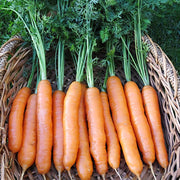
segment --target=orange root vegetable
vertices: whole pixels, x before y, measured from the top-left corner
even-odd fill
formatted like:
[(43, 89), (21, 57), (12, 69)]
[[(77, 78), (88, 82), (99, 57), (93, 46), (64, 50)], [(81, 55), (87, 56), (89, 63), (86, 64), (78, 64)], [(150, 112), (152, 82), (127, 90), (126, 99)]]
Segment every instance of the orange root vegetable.
[(31, 90), (27, 87), (23, 87), (17, 94), (13, 102), (10, 113), (9, 117), (9, 121), (8, 138), (8, 146), (9, 150), (13, 152), (14, 153), (18, 152), (20, 149), (22, 144), (23, 130), (23, 125), (24, 113), (27, 102), (29, 97), (31, 93)]
[(70, 171), (71, 168), (76, 161), (78, 151), (79, 143), (79, 132), (78, 119), (79, 107), (81, 96), (81, 83), (76, 81), (74, 81), (70, 85), (64, 100), (64, 104), (63, 121), (64, 142), (64, 156), (63, 160), (64, 166), (67, 171)]
[(126, 162), (130, 170), (138, 177), (140, 177), (140, 175), (143, 169), (143, 165), (138, 149), (135, 136), (134, 133), (130, 120), (127, 104), (123, 88), (121, 82), (119, 78), (115, 76), (112, 76), (108, 78), (107, 83), (107, 90), (113, 119), (115, 126), (119, 139), (125, 159)]
[(63, 91), (57, 90), (53, 93), (53, 129), (53, 160), (55, 167), (60, 175), (63, 170), (64, 170), (63, 159), (63, 123), (63, 112), (64, 102), (65, 94)]
[(82, 92), (80, 104), (79, 111), (79, 116), (78, 120), (79, 126), (79, 138), (80, 142), (79, 146), (77, 159), (76, 162), (76, 166), (78, 173), (78, 174), (81, 179), (82, 180), (90, 180), (93, 170), (93, 164), (90, 153), (89, 140), (88, 132), (87, 127), (86, 119), (85, 106), (84, 98), (86, 89), (86, 87), (83, 83), (82, 85)]
[(157, 94), (155, 90), (152, 86), (146, 85), (148, 86), (144, 86), (142, 90), (142, 94), (145, 111), (150, 127), (152, 133), (153, 139), (155, 146), (156, 157), (160, 165), (164, 168), (166, 168), (168, 165), (168, 156), (165, 144), (165, 142), (162, 128), (161, 121), (161, 117), (160, 112), (158, 99)]
[(108, 169), (107, 160), (106, 143), (106, 139), (104, 127), (104, 122), (103, 109), (101, 100), (100, 93), (98, 89), (94, 87), (86, 89), (85, 98), (86, 111), (88, 123), (89, 134), (90, 146), (90, 151), (95, 162), (97, 172), (104, 177)]
[(27, 103), (27, 107), (25, 113), (23, 128), (23, 136), (22, 145), (20, 150), (18, 153), (18, 161), (21, 166), (23, 170), (22, 174), (21, 179), (23, 179), (23, 175), (26, 170), (34, 163), (36, 154), (37, 136), (36, 124), (37, 106), (37, 96), (36, 94), (32, 94), (29, 98)]
[(120, 146), (117, 134), (111, 117), (109, 105), (108, 97), (106, 92), (101, 92), (101, 97), (103, 108), (105, 123), (105, 130), (107, 142), (107, 146), (108, 160), (109, 165), (114, 169), (117, 169), (119, 167), (120, 163), (120, 155), (121, 151), (120, 150)]
[(36, 165), (37, 169), (40, 174), (46, 174), (49, 170), (51, 166), (51, 153), (53, 140), (52, 131), (52, 90), (50, 82), (47, 80), (41, 80), (38, 85), (37, 90), (37, 146), (36, 161)]
[(134, 130), (138, 145), (143, 157), (144, 162), (149, 165), (151, 165), (155, 160), (155, 149), (152, 137), (150, 128), (146, 117), (144, 111), (143, 103), (141, 93), (136, 83), (132, 81), (129, 81), (125, 84), (124, 89), (125, 94), (127, 101), (128, 107), (131, 119), (131, 122)]

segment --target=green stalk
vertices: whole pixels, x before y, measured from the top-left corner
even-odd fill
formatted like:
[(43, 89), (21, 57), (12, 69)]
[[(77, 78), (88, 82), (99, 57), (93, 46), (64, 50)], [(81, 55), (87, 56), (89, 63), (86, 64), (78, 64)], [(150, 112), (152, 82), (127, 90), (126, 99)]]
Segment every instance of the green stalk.
[[(58, 46), (57, 45), (56, 55), (58, 56), (58, 72), (56, 71), (57, 82), (58, 90), (62, 91), (63, 90), (64, 80), (64, 42), (60, 42), (62, 41), (59, 39)], [(57, 58), (55, 58), (55, 66), (56, 64), (56, 60)], [(56, 67), (55, 68), (56, 70)]]
[(29, 87), (30, 89), (34, 75), (35, 70), (37, 66), (36, 55), (35, 49), (33, 52), (33, 58), (32, 59), (33, 63), (31, 72), (27, 85), (27, 87)]
[(78, 53), (78, 57), (76, 67), (76, 81), (80, 82), (82, 81), (83, 73), (84, 75), (84, 70), (86, 59), (86, 45), (85, 43), (81, 45)]
[(113, 46), (111, 41), (109, 39), (106, 44), (106, 48), (107, 54), (108, 64), (109, 72), (110, 76), (115, 76), (115, 67), (114, 60), (115, 48)]
[(107, 86), (106, 87), (108, 76), (109, 78), (109, 69), (108, 68), (106, 69), (105, 78), (103, 84), (101, 88), (102, 93), (103, 92), (106, 92)]
[(93, 62), (92, 55), (95, 43), (95, 41), (89, 40), (89, 37), (87, 37), (87, 66), (86, 64), (87, 69), (86, 67), (87, 82), (89, 88), (94, 87), (94, 83), (93, 68)]
[[(131, 81), (131, 67), (129, 55), (127, 55), (127, 51), (125, 46), (123, 42), (122, 44), (123, 56), (123, 60), (124, 64), (123, 62), (124, 68), (124, 70), (126, 81)], [(127, 43), (127, 45), (126, 45), (129, 50), (130, 44), (130, 42), (128, 38)]]
[(145, 54), (143, 54), (147, 52), (143, 52), (143, 47), (141, 37), (141, 0), (138, 0), (138, 12), (137, 17), (134, 18), (134, 23), (135, 39), (135, 48), (137, 60), (137, 62), (139, 70), (138, 74), (139, 74), (144, 84), (145, 85), (149, 85), (149, 77), (148, 73), (145, 59)]

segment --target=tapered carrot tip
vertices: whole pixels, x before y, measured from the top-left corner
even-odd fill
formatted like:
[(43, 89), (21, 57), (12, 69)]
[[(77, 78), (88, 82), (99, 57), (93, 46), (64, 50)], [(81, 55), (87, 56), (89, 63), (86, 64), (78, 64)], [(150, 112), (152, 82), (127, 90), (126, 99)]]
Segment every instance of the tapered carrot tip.
[(101, 174), (102, 179), (105, 180), (105, 174), (103, 174), (102, 176)]
[(26, 170), (27, 169), (23, 169), (22, 172), (20, 179), (21, 180), (23, 180), (24, 174)]
[(118, 171), (116, 170), (118, 169), (114, 169), (120, 180), (122, 180), (122, 179)]
[(68, 174), (71, 180), (73, 180), (71, 175), (70, 170), (68, 170)]

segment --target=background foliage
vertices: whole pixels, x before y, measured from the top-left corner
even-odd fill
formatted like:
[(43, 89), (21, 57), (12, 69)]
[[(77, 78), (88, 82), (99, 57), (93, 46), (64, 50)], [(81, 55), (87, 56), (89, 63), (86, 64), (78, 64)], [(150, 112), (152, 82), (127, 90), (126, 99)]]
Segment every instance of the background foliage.
[[(176, 69), (180, 72), (180, 0), (143, 0), (142, 17), (142, 30), (149, 34), (153, 41), (159, 44), (163, 50), (172, 61)], [(57, 18), (52, 18), (43, 15), (48, 15), (48, 12), (54, 13), (56, 10), (56, 0), (50, 0), (52, 1), (44, 0), (40, 1), (36, 0), (38, 5), (39, 12), (41, 12), (42, 16), (39, 20), (39, 26), (41, 29), (41, 24), (43, 24), (42, 29), (43, 30), (46, 43), (46, 51), (51, 47), (51, 44), (56, 37), (59, 36), (59, 32), (63, 32), (63, 35), (67, 38), (71, 37), (68, 31), (62, 26), (64, 22), (59, 22)], [(122, 26), (122, 33), (127, 34), (133, 30), (132, 19), (128, 14), (133, 14), (136, 6), (136, 1), (132, 0), (127, 1), (125, 0), (109, 0), (103, 1), (99, 0), (100, 4), (102, 4), (102, 2), (106, 2), (106, 6), (104, 6), (104, 10), (105, 14), (108, 18), (109, 22), (115, 19), (120, 20), (119, 24)], [(0, 44), (2, 44), (8, 40), (13, 34), (20, 33), (23, 37), (23, 38), (30, 41), (30, 39), (25, 30), (22, 24), (15, 14), (11, 11), (0, 10)], [(25, 8), (23, 0), (6, 0), (4, 1), (0, 1), (0, 8), (9, 6), (14, 7), (19, 11), (23, 12)], [(107, 28), (101, 31), (101, 35), (105, 40), (108, 34), (108, 30)], [(76, 5), (78, 1), (80, 5), (83, 5), (83, 0), (78, 0), (73, 2), (76, 3)], [(77, 24), (71, 24), (71, 29)], [(68, 18), (74, 17), (69, 14)], [(71, 21), (71, 18), (66, 20)], [(112, 10), (110, 7), (111, 5), (113, 8)], [(113, 13), (116, 12), (116, 14)]]

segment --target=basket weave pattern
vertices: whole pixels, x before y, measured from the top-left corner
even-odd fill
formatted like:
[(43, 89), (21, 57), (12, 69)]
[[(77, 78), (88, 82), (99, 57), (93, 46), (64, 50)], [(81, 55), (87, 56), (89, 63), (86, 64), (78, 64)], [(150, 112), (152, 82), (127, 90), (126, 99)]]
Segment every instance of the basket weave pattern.
[[(150, 49), (147, 61), (148, 61), (148, 68), (151, 84), (157, 90), (160, 104), (163, 128), (169, 156), (170, 163), (165, 172), (156, 162), (152, 165), (155, 172), (157, 179), (177, 179), (180, 175), (179, 168), (180, 170), (180, 102), (180, 80), (173, 65), (166, 55), (157, 44), (152, 41), (148, 36), (144, 36), (144, 40), (148, 45)], [(12, 180), (19, 179), (21, 172), (21, 168), (18, 163), (15, 155), (8, 151), (7, 143), (8, 117), (12, 102), (15, 96), (20, 89), (27, 84), (27, 79), (23, 75), (24, 68), (32, 68), (25, 65), (31, 53), (29, 49), (21, 47), (17, 48), (22, 40), (18, 37), (14, 37), (0, 48), (0, 64), (3, 64), (0, 69), (0, 90), (0, 116), (1, 118), (0, 135), (1, 144), (0, 149), (0, 161), (1, 167), (0, 178), (4, 180), (8, 179)], [(65, 66), (64, 91), (66, 92), (70, 84), (75, 78), (75, 69), (71, 61), (66, 61)], [(121, 176), (122, 179), (134, 179), (135, 177), (129, 170), (122, 155), (120, 166), (117, 170)], [(27, 172), (23, 179), (38, 180), (44, 179), (38, 173), (34, 164)], [(140, 178), (146, 180), (151, 180), (153, 177), (148, 166), (144, 164), (144, 168)], [(117, 64), (116, 69), (116, 74), (121, 80), (123, 85), (125, 81), (122, 65)], [(52, 85), (53, 90), (56, 90), (56, 80), (54, 72), (50, 70), (48, 73), (48, 78)], [(112, 168), (109, 169), (106, 175), (106, 179), (120, 179)], [(58, 179), (57, 173), (52, 163), (51, 171), (47, 174), (47, 178), (52, 179)], [(132, 73), (132, 79), (142, 88), (143, 84), (134, 70)], [(75, 179), (79, 179), (75, 166), (73, 166), (71, 170), (72, 176)], [(100, 179), (94, 168), (92, 179)], [(62, 179), (69, 179), (66, 170), (62, 174)], [(97, 66), (94, 70), (95, 76), (100, 71)], [(6, 53), (6, 60), (2, 60), (1, 57)], [(95, 86), (100, 87), (100, 82), (97, 81)], [(2, 50), (7, 46), (12, 48), (6, 50)], [(102, 74), (100, 79), (103, 79)]]

